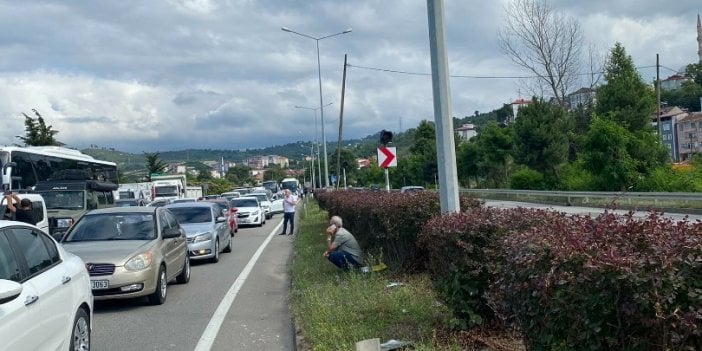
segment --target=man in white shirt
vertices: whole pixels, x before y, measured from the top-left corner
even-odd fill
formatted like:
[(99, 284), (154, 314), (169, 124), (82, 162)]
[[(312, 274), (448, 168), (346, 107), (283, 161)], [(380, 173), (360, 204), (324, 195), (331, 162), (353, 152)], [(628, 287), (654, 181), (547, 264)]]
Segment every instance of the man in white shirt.
[(284, 212), (283, 230), (279, 235), (286, 235), (287, 226), (288, 222), (290, 222), (290, 231), (287, 235), (293, 235), (294, 231), (294, 227), (295, 207), (297, 202), (297, 198), (291, 193), (289, 189), (285, 189), (284, 192), (283, 206)]

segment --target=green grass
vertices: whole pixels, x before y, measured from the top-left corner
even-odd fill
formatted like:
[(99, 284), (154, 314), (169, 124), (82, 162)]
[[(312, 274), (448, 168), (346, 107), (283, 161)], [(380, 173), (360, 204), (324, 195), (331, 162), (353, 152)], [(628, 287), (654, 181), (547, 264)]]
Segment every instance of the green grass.
[[(291, 308), (296, 326), (303, 337), (301, 350), (355, 350), (355, 342), (378, 337), (382, 342), (393, 339), (412, 342), (416, 350), (460, 350), (457, 344), (436, 335), (447, 335), (444, 329), (450, 316), (446, 307), (438, 301), (426, 276), (394, 276), (385, 271), (371, 273), (353, 272), (346, 273), (338, 269), (322, 256), (326, 247), (324, 230), (328, 224), (328, 214), (319, 209), (315, 201), (308, 201), (305, 208), (300, 210), (300, 225), (295, 244), (296, 251), (292, 269)], [(400, 286), (386, 287), (393, 282), (402, 282)]]

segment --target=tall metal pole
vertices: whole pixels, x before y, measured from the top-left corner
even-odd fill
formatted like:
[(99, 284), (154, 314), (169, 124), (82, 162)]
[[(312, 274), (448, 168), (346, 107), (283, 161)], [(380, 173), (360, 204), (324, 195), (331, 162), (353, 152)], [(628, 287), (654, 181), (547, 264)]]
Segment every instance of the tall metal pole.
[(659, 58), (659, 54), (656, 54), (656, 84), (657, 106), (657, 128), (659, 139), (662, 143), (662, 139), (661, 135), (662, 131), (661, 124), (661, 103), (660, 80), (660, 71)]
[[(344, 59), (343, 75), (342, 82), (341, 99), (340, 108), (339, 127), (339, 131), (337, 149), (337, 164), (336, 173), (337, 177), (340, 177), (341, 167), (341, 153), (342, 135), (343, 117), (344, 107), (345, 89), (347, 66), (347, 54), (345, 54)], [(340, 178), (337, 182), (337, 189), (339, 188)]]
[(458, 212), (460, 208), (458, 193), (458, 187), (455, 148), (453, 127), (450, 98), (450, 90), (445, 29), (444, 24), (444, 0), (427, 0), (432, 79), (437, 150), (440, 203), (442, 213)]
[(318, 64), (319, 95), (320, 105), (320, 115), (322, 139), (324, 156), (324, 163), (325, 187), (329, 187), (328, 163), (327, 154), (325, 130), (324, 122), (323, 103), (322, 92), (321, 69), (319, 49), (319, 39), (316, 39), (317, 58)]
[(311, 144), (310, 157), (310, 164), (311, 182), (313, 190), (315, 188), (316, 188), (315, 178), (315, 174), (314, 159), (315, 161), (314, 154), (314, 144)]
[[(319, 184), (319, 188), (321, 188), (323, 183), (322, 183), (321, 162), (320, 152), (319, 145), (319, 140), (317, 136), (316, 140), (317, 152), (318, 172), (318, 176), (317, 180)], [(315, 114), (315, 131), (317, 131), (317, 116), (316, 109), (314, 110)]]

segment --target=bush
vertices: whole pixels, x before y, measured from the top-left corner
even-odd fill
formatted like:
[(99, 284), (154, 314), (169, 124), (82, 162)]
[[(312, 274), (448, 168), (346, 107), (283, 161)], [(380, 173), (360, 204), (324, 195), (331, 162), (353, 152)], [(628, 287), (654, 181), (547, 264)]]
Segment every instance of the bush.
[[(316, 195), (321, 208), (327, 210), (330, 215), (338, 215), (344, 220), (344, 225), (355, 237), (365, 252), (377, 253), (382, 252), (383, 257), (387, 258), (387, 264), (394, 269), (401, 269), (407, 272), (423, 271), (426, 258), (425, 251), (416, 245), (417, 236), (424, 224), (433, 216), (440, 214), (440, 207), (438, 194), (430, 191), (408, 194), (380, 192), (368, 192), (336, 191), (323, 193)], [(462, 210), (480, 206), (482, 202), (470, 197), (462, 196), (460, 201)]]
[(488, 304), (485, 293), (494, 280), (503, 259), (500, 244), (505, 235), (515, 231), (523, 230), (532, 226), (543, 218), (543, 211), (537, 210), (519, 209), (503, 210), (491, 208), (475, 208), (461, 213), (434, 217), (425, 226), (419, 237), (419, 245), (427, 251), (426, 267), (438, 293), (452, 310), (455, 316), (454, 327), (463, 328), (479, 325), (485, 322), (495, 322), (493, 310)]
[(609, 212), (595, 218), (584, 216), (547, 215), (536, 227), (506, 236), (502, 243), (505, 251), (499, 277), (490, 289), (490, 300), (503, 316), (513, 317), (523, 331), (528, 350), (702, 350), (702, 223), (674, 222), (653, 213), (645, 220), (634, 220), (630, 215), (622, 219)]
[(510, 178), (510, 188), (514, 189), (527, 190), (540, 190), (545, 189), (544, 174), (532, 169), (525, 167), (514, 172)]

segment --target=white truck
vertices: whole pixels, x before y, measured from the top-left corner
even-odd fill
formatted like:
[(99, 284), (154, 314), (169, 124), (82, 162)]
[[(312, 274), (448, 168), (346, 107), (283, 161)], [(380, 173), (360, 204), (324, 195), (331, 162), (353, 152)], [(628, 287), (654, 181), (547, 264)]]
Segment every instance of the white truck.
[(203, 190), (201, 186), (187, 186), (185, 190), (185, 198), (193, 198), (197, 199), (203, 196)]
[(154, 201), (161, 199), (169, 201), (186, 197), (186, 192), (187, 184), (186, 177), (183, 173), (178, 175), (157, 175), (151, 176), (151, 200)]

